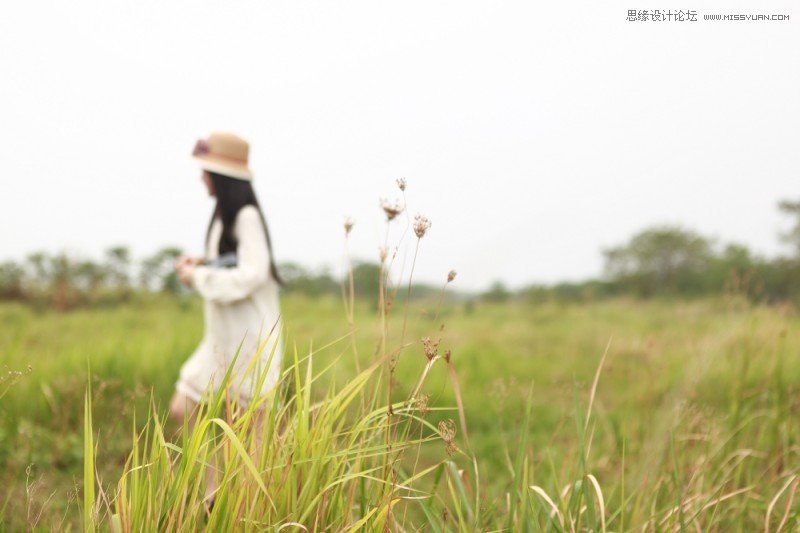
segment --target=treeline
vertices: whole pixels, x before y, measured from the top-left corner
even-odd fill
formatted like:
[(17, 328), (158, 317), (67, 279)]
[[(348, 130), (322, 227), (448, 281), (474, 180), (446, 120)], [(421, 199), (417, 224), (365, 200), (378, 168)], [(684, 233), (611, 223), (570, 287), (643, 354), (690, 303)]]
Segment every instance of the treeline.
[[(143, 259), (134, 260), (128, 247), (117, 246), (107, 249), (99, 261), (71, 256), (65, 252), (53, 255), (42, 252), (30, 254), (23, 262), (7, 261), (0, 264), (0, 300), (10, 300), (30, 303), (38, 307), (51, 307), (59, 310), (116, 304), (158, 293), (181, 297), (187, 296), (190, 292), (182, 286), (173, 268), (174, 261), (181, 253), (178, 247), (166, 247)], [(340, 295), (342, 290), (340, 282), (329, 270), (314, 272), (295, 263), (281, 263), (278, 268), (285, 283), (284, 292), (300, 293), (315, 297), (326, 295)], [(355, 295), (377, 301), (379, 272), (379, 265), (367, 262), (357, 262), (352, 266)], [(440, 289), (423, 284), (413, 284), (412, 293), (413, 298), (426, 297)]]
[(780, 210), (794, 219), (791, 231), (778, 237), (794, 251), (785, 257), (767, 258), (754, 254), (744, 245), (732, 243), (720, 244), (714, 239), (681, 227), (667, 226), (650, 228), (636, 234), (626, 243), (603, 250), (604, 268), (603, 278), (576, 283), (562, 283), (549, 286), (531, 285), (513, 294), (498, 282), (482, 296), (490, 300), (503, 300), (515, 297), (537, 302), (553, 299), (561, 301), (578, 301), (623, 295), (631, 295), (644, 298), (659, 296), (673, 296), (690, 297), (714, 294), (736, 294), (754, 301), (770, 303), (790, 301), (800, 305), (800, 202), (783, 201), (779, 205)]
[[(755, 255), (744, 246), (735, 244), (719, 245), (712, 239), (680, 227), (657, 227), (640, 232), (626, 243), (603, 251), (605, 263), (603, 278), (580, 282), (545, 285), (532, 285), (513, 291), (499, 281), (480, 294), (455, 294), (448, 288), (448, 294), (459, 298), (499, 302), (515, 299), (534, 302), (555, 301), (584, 301), (626, 295), (639, 297), (672, 296), (691, 297), (732, 292), (760, 302), (792, 301), (800, 303), (800, 254), (769, 259)], [(64, 253), (49, 255), (42, 252), (31, 254), (22, 262), (6, 261), (0, 265), (0, 299), (21, 301), (62, 310), (88, 306), (109, 305), (156, 293), (185, 297), (189, 292), (180, 283), (171, 265), (181, 252), (176, 246), (163, 248), (151, 256), (135, 261), (127, 247), (117, 246), (107, 250), (100, 261), (72, 257)], [(295, 263), (281, 263), (278, 268), (285, 283), (284, 292), (305, 294), (311, 297), (341, 294), (341, 282), (330, 270), (313, 271)], [(356, 262), (353, 267), (355, 295), (377, 301), (379, 265), (367, 262)], [(411, 294), (416, 299), (438, 294), (442, 287), (415, 283)]]
[[(639, 297), (672, 296), (690, 297), (725, 293), (741, 295), (753, 301), (768, 302), (791, 301), (800, 304), (800, 202), (780, 202), (779, 208), (794, 219), (793, 229), (779, 237), (793, 248), (793, 253), (784, 257), (766, 258), (754, 254), (745, 246), (738, 244), (720, 244), (711, 238), (681, 227), (658, 227), (646, 229), (635, 235), (626, 243), (603, 250), (605, 266), (602, 278), (575, 283), (563, 283), (552, 285), (531, 285), (513, 292), (499, 281), (481, 294), (454, 294), (462, 299), (500, 302), (513, 299), (535, 302), (550, 301), (581, 301), (626, 295)], [(180, 254), (178, 247), (166, 247), (149, 256), (134, 262), (128, 247), (117, 246), (107, 249), (101, 261), (71, 257), (64, 253), (49, 255), (43, 252), (31, 254), (22, 262), (7, 261), (0, 265), (0, 299), (22, 301), (63, 310), (84, 306), (111, 304), (127, 301), (133, 297), (155, 293), (177, 295), (186, 294), (173, 269), (173, 262)], [(301, 293), (314, 297), (341, 294), (341, 283), (329, 270), (311, 271), (295, 263), (282, 263), (279, 269), (286, 284), (283, 291)], [(360, 298), (377, 299), (380, 270), (377, 264), (357, 261), (352, 268), (355, 293)], [(412, 297), (423, 298), (438, 293), (442, 287), (414, 284)]]
[(108, 248), (100, 261), (74, 257), (64, 252), (53, 255), (42, 252), (31, 253), (23, 262), (7, 261), (0, 265), (0, 299), (22, 301), (41, 306), (50, 306), (62, 310), (85, 306), (112, 304), (127, 301), (140, 292), (163, 292), (173, 294), (179, 294), (181, 285), (173, 268), (173, 262), (181, 254), (177, 247), (165, 247), (154, 254), (139, 261), (134, 261), (129, 249), (123, 245)]
[(782, 301), (800, 302), (800, 259), (793, 257), (781, 257), (772, 259), (756, 256), (744, 246), (736, 244), (718, 246), (713, 239), (679, 227), (655, 227), (638, 233), (625, 244), (604, 250), (604, 278), (575, 283), (560, 283), (552, 286), (530, 285), (513, 294), (496, 285), (483, 296), (493, 300), (516, 297), (537, 302), (548, 300), (581, 301), (626, 295), (644, 298), (667, 296), (694, 297), (716, 294), (740, 295), (754, 302), (772, 303)]

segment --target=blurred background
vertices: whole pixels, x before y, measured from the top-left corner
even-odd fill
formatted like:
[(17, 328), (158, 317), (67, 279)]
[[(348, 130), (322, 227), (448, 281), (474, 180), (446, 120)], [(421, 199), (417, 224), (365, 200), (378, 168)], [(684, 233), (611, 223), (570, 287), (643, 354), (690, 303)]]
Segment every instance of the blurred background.
[[(83, 403), (88, 383), (93, 389), (98, 479), (111, 495), (131, 450), (131, 430), (153, 406), (164, 411), (180, 367), (203, 335), (202, 300), (181, 289), (171, 265), (180, 252), (200, 254), (213, 205), (189, 156), (196, 140), (220, 129), (250, 140), (254, 185), (269, 223), (277, 262), (287, 283), (281, 296), (289, 344), (324, 347), (317, 368), (342, 358), (319, 383), (345, 382), (376, 353), (380, 245), (398, 246), (388, 288), (408, 312), (408, 353), (397, 366), (397, 395), (407, 394), (425, 363), (419, 339), (433, 339), (453, 355), (461, 396), (442, 363), (434, 367), (424, 388), (434, 406), (462, 401), (483, 486), (474, 481), (488, 529), (506, 527), (512, 500), (534, 482), (555, 496), (582, 473), (593, 471), (603, 485), (612, 530), (671, 528), (676, 500), (700, 530), (747, 530), (798, 523), (800, 348), (800, 35), (794, 2), (708, 2), (680, 7), (697, 12), (697, 22), (630, 20), (634, 2), (272, 2), (145, 2), (14, 3), (0, 16), (0, 244), (0, 523), (10, 530), (80, 527), (80, 476), (84, 462)], [(429, 216), (433, 225), (420, 243), (407, 304), (404, 293), (416, 246), (405, 214)], [(710, 21), (703, 14), (789, 14), (786, 21)], [(353, 313), (344, 313), (341, 282), (351, 264), (355, 288)], [(405, 202), (407, 211), (387, 228), (380, 199)], [(440, 442), (421, 450), (424, 467), (446, 456)], [(389, 320), (393, 337), (407, 322), (397, 309)], [(551, 511), (519, 497), (547, 525)], [(359, 332), (351, 347), (335, 343), (356, 324)], [(584, 422), (590, 387), (595, 414)], [(345, 217), (356, 221), (345, 247)], [(596, 398), (593, 380), (606, 352)], [(404, 194), (394, 180), (408, 180)]]
[[(430, 237), (438, 250), (418, 262), (418, 279), (438, 282), (451, 267), (461, 272), (459, 287), (477, 292), (500, 280), (510, 287), (588, 279), (602, 275), (605, 248), (622, 244), (640, 230), (659, 225), (681, 226), (724, 244), (733, 241), (768, 259), (790, 251), (776, 237), (792, 223), (777, 210), (779, 200), (797, 198), (800, 70), (797, 22), (715, 22), (702, 20), (702, 14), (743, 10), (747, 1), (684, 7), (700, 11), (698, 22), (628, 22), (628, 5), (618, 2), (601, 6), (586, 2), (544, 5), (514, 1), (411, 3), (402, 8), (363, 2), (333, 5), (322, 2), (225, 3), (45, 4), (12, 6), (1, 21), (0, 154), (4, 170), (0, 231), (4, 259), (21, 261), (36, 251), (61, 252), (98, 260), (107, 248), (124, 245), (138, 261), (169, 245), (198, 253), (212, 206), (188, 156), (195, 140), (214, 130), (234, 131), (250, 140), (256, 187), (271, 225), (276, 257), (318, 271), (326, 267), (338, 275), (341, 259), (340, 226), (346, 215), (358, 222), (350, 244), (355, 257), (375, 261), (382, 238), (378, 197), (398, 198), (393, 179), (406, 176), (411, 213), (422, 212), (434, 221)], [(790, 13), (790, 2), (771, 2), (767, 12)]]

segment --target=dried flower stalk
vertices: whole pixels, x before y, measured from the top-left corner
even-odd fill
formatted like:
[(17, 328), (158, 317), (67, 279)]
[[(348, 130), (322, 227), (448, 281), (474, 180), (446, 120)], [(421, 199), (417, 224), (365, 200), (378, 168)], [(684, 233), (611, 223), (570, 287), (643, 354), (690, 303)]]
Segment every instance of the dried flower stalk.
[(417, 237), (420, 238), (424, 237), (427, 231), (432, 225), (430, 220), (423, 215), (419, 214), (415, 216), (413, 226), (414, 231)]
[(391, 221), (404, 211), (404, 207), (399, 200), (395, 200), (391, 202), (383, 197), (380, 201), (380, 206), (383, 210), (386, 215), (388, 221)]

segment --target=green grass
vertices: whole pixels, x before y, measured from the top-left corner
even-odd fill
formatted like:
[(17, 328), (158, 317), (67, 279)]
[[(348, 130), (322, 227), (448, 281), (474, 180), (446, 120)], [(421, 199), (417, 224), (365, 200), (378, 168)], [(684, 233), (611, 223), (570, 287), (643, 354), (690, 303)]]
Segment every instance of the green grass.
[[(450, 349), (466, 415), (469, 445), (464, 441), (451, 374), (443, 358), (436, 359), (421, 388), (433, 409), (426, 416), (397, 403), (397, 436), (400, 478), (428, 497), (419, 500), (365, 497), (381, 493), (385, 447), (369, 445), (387, 438), (374, 412), (387, 402), (376, 397), (371, 383), (386, 380), (382, 366), (369, 375), (345, 410), (337, 410), (334, 399), (374, 362), (381, 332), (376, 313), (361, 301), (355, 307), (357, 361), (341, 300), (283, 298), (287, 335), (286, 367), (290, 392), (279, 416), (268, 424), (272, 442), (256, 455), (246, 416), (233, 420), (221, 408), (207, 410), (204, 430), (187, 434), (161, 420), (179, 368), (201, 337), (201, 302), (154, 299), (111, 308), (40, 314), (20, 305), (0, 304), (0, 362), (5, 379), (0, 385), (0, 516), (6, 529), (44, 528), (81, 529), (85, 515), (94, 513), (102, 531), (114, 520), (161, 520), (154, 503), (197, 501), (204, 478), (200, 464), (219, 453), (233, 471), (217, 516), (237, 512), (277, 521), (298, 520), (309, 526), (356, 524), (359, 516), (369, 516), (364, 526), (377, 527), (391, 506), (397, 522), (428, 529), (631, 530), (689, 529), (745, 531), (800, 527), (800, 422), (800, 318), (793, 309), (746, 305), (738, 300), (652, 301), (617, 300), (579, 305), (447, 304), (434, 322), (436, 303), (414, 302), (409, 310), (405, 349), (397, 362), (393, 400), (410, 396), (427, 363), (420, 338), (440, 338), (439, 355)], [(454, 419), (458, 452), (450, 458), (438, 433), (439, 421)], [(312, 486), (306, 491), (261, 474), (280, 465), (293, 468), (290, 478)], [(206, 519), (195, 509), (157, 524), (189, 528)], [(341, 479), (341, 490), (329, 489), (322, 516), (307, 513), (321, 504), (312, 497), (326, 492), (320, 482)], [(391, 348), (400, 346), (403, 316), (396, 311), (389, 324)], [(97, 503), (87, 502), (83, 479), (95, 475), (100, 481), (93, 496)], [(347, 461), (333, 453), (341, 448), (353, 452)], [(608, 350), (592, 396), (596, 374), (607, 345)], [(87, 363), (91, 369), (91, 393), (87, 396)], [(146, 459), (156, 466), (133, 470)], [(292, 461), (284, 454), (287, 449), (298, 450)], [(94, 444), (95, 461), (84, 461)], [(290, 366), (296, 348), (299, 365)], [(262, 503), (270, 494), (275, 507)], [(91, 425), (83, 425), (91, 407)]]

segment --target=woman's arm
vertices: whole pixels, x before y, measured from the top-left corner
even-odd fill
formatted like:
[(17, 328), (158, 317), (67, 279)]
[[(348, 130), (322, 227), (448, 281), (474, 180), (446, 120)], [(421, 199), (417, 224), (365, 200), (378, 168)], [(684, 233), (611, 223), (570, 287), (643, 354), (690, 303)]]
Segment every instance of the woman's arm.
[(194, 256), (190, 256), (182, 253), (174, 262), (174, 269), (178, 270), (185, 266), (191, 265), (194, 266), (201, 265), (204, 261), (203, 257)]
[(218, 268), (199, 266), (195, 267), (191, 276), (192, 284), (204, 299), (221, 303), (228, 303), (245, 298), (268, 279), (269, 271), (269, 255), (264, 230), (259, 212), (254, 206), (249, 205), (242, 208), (237, 215), (234, 232), (238, 241), (237, 254), (238, 266), (231, 268)]

